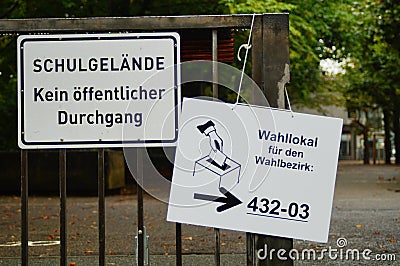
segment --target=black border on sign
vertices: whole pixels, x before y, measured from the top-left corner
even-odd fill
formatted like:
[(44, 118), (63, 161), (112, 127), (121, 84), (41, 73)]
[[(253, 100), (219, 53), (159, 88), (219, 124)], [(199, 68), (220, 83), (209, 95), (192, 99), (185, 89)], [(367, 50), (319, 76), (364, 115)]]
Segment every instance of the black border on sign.
[[(21, 108), (19, 116), (20, 116), (20, 123), (21, 131), (19, 132), (20, 136), (19, 136), (22, 143), (27, 146), (33, 146), (40, 145), (40, 148), (46, 148), (43, 146), (63, 146), (66, 148), (91, 148), (91, 145), (99, 145), (105, 147), (109, 144), (113, 147), (122, 147), (127, 146), (128, 148), (130, 144), (141, 144), (145, 147), (148, 144), (159, 144), (160, 148), (164, 144), (171, 144), (176, 142), (178, 137), (178, 114), (179, 110), (178, 103), (178, 73), (177, 67), (178, 63), (178, 53), (179, 53), (177, 44), (178, 42), (175, 36), (166, 34), (167, 35), (154, 36), (137, 34), (139, 35), (125, 36), (98, 36), (100, 35), (84, 37), (86, 36), (79, 37), (62, 35), (64, 37), (34, 38), (27, 38), (22, 40), (19, 47), (20, 59), (20, 92)], [(123, 39), (130, 39), (134, 40), (143, 39), (172, 39), (174, 46), (174, 92), (175, 114), (175, 134), (173, 139), (165, 140), (142, 140), (96, 141), (77, 141), (49, 142), (44, 141), (42, 142), (29, 142), (24, 139), (25, 134), (24, 119), (24, 109), (25, 105), (24, 100), (24, 95), (25, 91), (24, 86), (24, 49), (20, 48), (24, 46), (24, 42), (45, 41), (66, 41), (101, 40), (120, 40)], [(76, 147), (81, 144), (83, 146)]]

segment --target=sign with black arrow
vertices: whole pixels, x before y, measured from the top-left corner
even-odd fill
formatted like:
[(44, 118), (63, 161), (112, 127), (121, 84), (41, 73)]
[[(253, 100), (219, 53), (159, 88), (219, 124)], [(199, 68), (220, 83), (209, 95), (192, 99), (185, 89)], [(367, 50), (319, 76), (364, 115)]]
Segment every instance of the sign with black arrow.
[(216, 208), (217, 212), (222, 212), (238, 205), (242, 203), (242, 201), (241, 201), (231, 193), (224, 188), (222, 186), (219, 190), (224, 196), (222, 197), (209, 195), (196, 193), (194, 195), (194, 199), (203, 200), (207, 201), (224, 203), (225, 204), (219, 206)]
[(180, 120), (178, 143), (175, 156), (167, 217), (168, 221), (269, 235), (323, 242), (328, 240), (334, 188), (342, 127), (342, 119), (318, 116), (243, 104), (236, 105), (215, 101), (184, 98)]

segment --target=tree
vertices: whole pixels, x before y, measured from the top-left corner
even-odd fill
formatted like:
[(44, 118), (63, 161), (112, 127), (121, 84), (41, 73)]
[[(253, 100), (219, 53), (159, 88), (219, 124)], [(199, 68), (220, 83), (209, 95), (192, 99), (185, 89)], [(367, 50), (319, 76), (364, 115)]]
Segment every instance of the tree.
[[(390, 141), (391, 129), (393, 128), (395, 132), (396, 162), (400, 164), (400, 142), (399, 113), (397, 109), (397, 103), (400, 103), (400, 92), (396, 86), (398, 83), (400, 75), (400, 71), (398, 67), (399, 57), (398, 43), (396, 41), (398, 37), (393, 33), (394, 27), (398, 26), (399, 21), (397, 16), (392, 17), (393, 13), (399, 12), (399, 4), (395, 4), (390, 1), (381, 1), (365, 0), (356, 4), (353, 10), (356, 22), (353, 32), (355, 37), (353, 42), (349, 47), (351, 56), (351, 60), (347, 71), (346, 78), (348, 86), (344, 92), (354, 96), (350, 102), (348, 99), (348, 105), (354, 105), (354, 102), (360, 99), (360, 95), (369, 95), (368, 105), (361, 100), (358, 105), (364, 104), (364, 108), (368, 106), (377, 106), (381, 109), (384, 116), (385, 144), (386, 163), (390, 163), (391, 148)], [(354, 75), (360, 79), (354, 80)]]

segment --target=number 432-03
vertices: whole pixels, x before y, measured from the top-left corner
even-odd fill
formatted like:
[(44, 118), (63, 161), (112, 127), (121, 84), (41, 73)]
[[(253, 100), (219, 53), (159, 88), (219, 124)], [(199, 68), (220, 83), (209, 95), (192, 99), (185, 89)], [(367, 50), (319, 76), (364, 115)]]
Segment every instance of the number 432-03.
[(300, 204), (295, 202), (291, 202), (286, 208), (282, 207), (280, 200), (276, 199), (270, 200), (266, 198), (261, 198), (255, 197), (247, 204), (247, 208), (251, 209), (253, 213), (260, 213), (266, 215), (281, 216), (287, 214), (290, 218), (306, 220), (309, 216), (310, 209), (309, 205), (304, 203)]

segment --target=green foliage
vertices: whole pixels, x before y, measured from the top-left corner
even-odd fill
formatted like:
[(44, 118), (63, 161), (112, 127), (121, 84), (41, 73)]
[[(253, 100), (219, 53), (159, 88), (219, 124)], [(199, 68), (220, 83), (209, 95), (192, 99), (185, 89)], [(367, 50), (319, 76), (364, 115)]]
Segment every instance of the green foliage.
[[(290, 14), (290, 42), (291, 82), (289, 89), (292, 102), (312, 106), (346, 102), (349, 108), (360, 110), (376, 109), (377, 106), (392, 109), (396, 107), (393, 99), (400, 103), (400, 91), (399, 84), (400, 70), (398, 66), (400, 50), (400, 35), (397, 31), (400, 27), (400, 3), (392, 0), (362, 0), (357, 2), (349, 0), (334, 1), (314, 0), (195, 0), (37, 0), (1, 0), (0, 5), (0, 18), (63, 17), (126, 16), (153, 15), (225, 14), (244, 13), (263, 13), (286, 12)], [(0, 125), (2, 129), (12, 128), (11, 132), (3, 129), (0, 134), (0, 140), (12, 140), (0, 142), (0, 147), (7, 149), (15, 147), (16, 95), (16, 70), (15, 35), (0, 37), (0, 117)], [(330, 58), (347, 65), (346, 74), (333, 76), (321, 71), (320, 60)], [(235, 32), (235, 47), (247, 41), (248, 31), (242, 32)], [(240, 62), (233, 62), (239, 68), (243, 67)], [(251, 61), (245, 70), (250, 71)]]
[(0, 19), (9, 18), (17, 18), (23, 16), (24, 13), (26, 9), (26, 1), (22, 0), (2, 0), (0, 3)]
[(158, 1), (142, 1), (146, 3), (145, 8), (142, 8), (141, 14), (146, 15), (184, 15), (207, 14), (220, 14), (222, 11), (221, 7), (218, 3), (218, 1), (212, 0), (160, 0)]
[[(400, 59), (398, 42), (394, 41), (399, 38), (391, 33), (398, 24), (399, 19), (396, 17), (390, 17), (387, 15), (395, 13), (400, 9), (400, 4), (394, 5), (392, 1), (378, 1), (366, 0), (357, 4), (354, 8), (355, 20), (357, 21), (357, 25), (354, 31), (355, 35), (355, 40), (350, 47), (352, 60), (350, 65), (347, 70), (346, 80), (348, 87), (345, 93), (349, 93), (355, 96), (360, 95), (368, 95), (368, 105), (363, 97), (359, 97), (360, 101), (359, 106), (366, 106), (377, 105), (383, 109), (391, 110), (395, 108), (394, 103), (395, 98), (400, 97), (400, 92), (398, 86), (400, 75), (400, 71), (398, 64)], [(349, 104), (356, 105), (357, 97), (353, 97)]]
[(293, 5), (284, 3), (280, 1), (272, 0), (261, 1), (259, 0), (220, 0), (219, 3), (227, 8), (226, 12), (231, 14), (240, 13), (244, 14), (253, 13), (263, 13), (267, 12), (271, 13), (286, 12), (290, 11), (294, 7)]
[(16, 105), (16, 101), (17, 97), (16, 92), (17, 83), (16, 62), (15, 49), (16, 51), (16, 37), (12, 35), (7, 35), (0, 38), (0, 118), (0, 129), (0, 147), (4, 150), (14, 149), (16, 146), (16, 128), (17, 124)]

